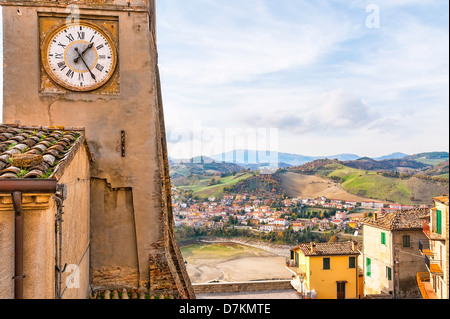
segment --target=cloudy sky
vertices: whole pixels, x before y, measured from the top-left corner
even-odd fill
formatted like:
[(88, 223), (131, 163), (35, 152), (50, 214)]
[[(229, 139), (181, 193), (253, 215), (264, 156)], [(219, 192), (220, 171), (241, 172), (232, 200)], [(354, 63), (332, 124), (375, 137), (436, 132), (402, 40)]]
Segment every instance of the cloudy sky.
[(449, 64), (449, 2), (440, 0), (244, 0), (157, 0), (157, 18), (159, 61), (170, 155), (177, 158), (201, 155), (210, 155), (237, 148), (256, 148), (314, 156), (348, 153), (375, 157), (396, 152), (412, 154), (430, 151), (449, 151)]

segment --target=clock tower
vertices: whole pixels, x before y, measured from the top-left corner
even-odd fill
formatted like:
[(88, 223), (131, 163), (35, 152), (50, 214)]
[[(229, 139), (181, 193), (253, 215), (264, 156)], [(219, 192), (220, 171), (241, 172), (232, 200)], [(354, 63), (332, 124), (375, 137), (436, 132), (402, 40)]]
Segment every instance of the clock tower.
[(180, 298), (195, 298), (178, 245), (174, 236), (168, 161), (159, 73), (158, 68), (155, 23), (155, 0), (0, 0), (3, 11), (3, 53), (4, 57), (3, 92), (3, 122), (24, 125), (39, 125), (53, 127), (84, 127), (89, 147), (94, 159), (90, 169), (90, 247), (90, 284), (93, 290), (129, 288), (136, 289), (148, 289), (149, 293), (168, 293)]

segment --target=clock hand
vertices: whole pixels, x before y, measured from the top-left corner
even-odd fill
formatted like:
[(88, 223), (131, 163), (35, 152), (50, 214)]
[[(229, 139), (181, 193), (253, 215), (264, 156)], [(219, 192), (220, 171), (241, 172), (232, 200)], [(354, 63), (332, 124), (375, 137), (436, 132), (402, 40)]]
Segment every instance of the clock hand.
[[(94, 43), (93, 41), (92, 43), (90, 43), (87, 47), (81, 54), (81, 56), (83, 56), (87, 50), (88, 50), (93, 47)], [(74, 59), (74, 62), (77, 63), (80, 57), (78, 57)], [(77, 52), (79, 51), (77, 50), (79, 49), (75, 48)]]
[(78, 48), (75, 48), (75, 50), (78, 54), (82, 61), (86, 67), (90, 74), (93, 79), (96, 80), (96, 78), (94, 74), (92, 72), (86, 63), (82, 56), (78, 50)]

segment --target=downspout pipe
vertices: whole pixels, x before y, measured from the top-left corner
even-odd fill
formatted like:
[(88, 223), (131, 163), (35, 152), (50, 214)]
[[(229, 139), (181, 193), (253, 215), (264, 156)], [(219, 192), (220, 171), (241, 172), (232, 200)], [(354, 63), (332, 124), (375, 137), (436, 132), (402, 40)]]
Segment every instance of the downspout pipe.
[(14, 191), (12, 194), (13, 199), (13, 203), (15, 214), (15, 273), (13, 278), (15, 285), (14, 295), (15, 299), (23, 299), (23, 280), (25, 276), (23, 269), (23, 252), (24, 248), (23, 237), (23, 218), (22, 197), (22, 193), (18, 191)]
[(13, 205), (15, 214), (15, 270), (13, 280), (14, 278), (14, 299), (23, 299), (24, 288), (23, 281), (25, 277), (23, 268), (24, 264), (24, 253), (23, 231), (24, 227), (23, 220), (22, 194), (26, 193), (35, 194), (56, 193), (57, 189), (57, 179), (4, 179), (0, 181), (0, 193), (12, 194)]

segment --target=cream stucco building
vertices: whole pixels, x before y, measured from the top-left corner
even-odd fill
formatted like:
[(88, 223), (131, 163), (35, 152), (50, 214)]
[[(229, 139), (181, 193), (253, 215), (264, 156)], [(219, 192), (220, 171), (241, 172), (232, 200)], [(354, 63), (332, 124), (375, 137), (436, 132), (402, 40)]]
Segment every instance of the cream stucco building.
[(445, 195), (434, 198), (435, 206), (430, 210), (428, 215), (423, 218), (423, 231), (427, 237), (426, 240), (420, 242), (420, 250), (424, 257), (424, 262), (427, 268), (427, 272), (421, 272), (417, 273), (417, 280), (423, 299), (449, 299), (449, 196)]
[(364, 295), (386, 295), (395, 298), (419, 298), (419, 293), (416, 282), (416, 273), (426, 270), (423, 260), (419, 250), (419, 241), (426, 238), (422, 230), (422, 222), (420, 218), (428, 213), (426, 209), (416, 209), (412, 210), (400, 210), (384, 214), (374, 214), (374, 217), (363, 219), (363, 247), (361, 259), (364, 276)]

